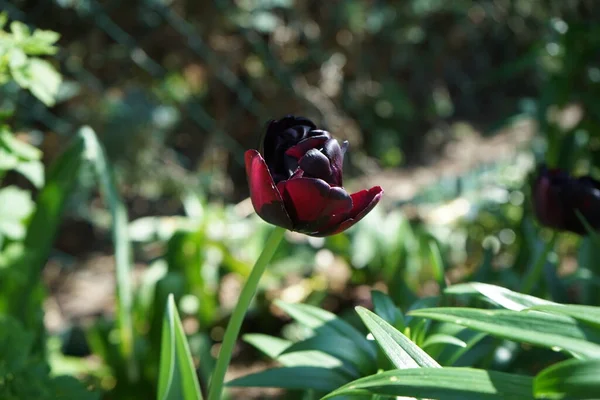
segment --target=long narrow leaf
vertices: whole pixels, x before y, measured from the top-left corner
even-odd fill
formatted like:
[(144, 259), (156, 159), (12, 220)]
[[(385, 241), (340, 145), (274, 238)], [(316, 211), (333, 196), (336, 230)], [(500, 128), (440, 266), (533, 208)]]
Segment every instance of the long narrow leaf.
[(368, 341), (364, 335), (351, 325), (334, 314), (320, 308), (304, 304), (295, 304), (278, 301), (275, 303), (298, 322), (313, 330), (319, 335), (340, 336), (346, 337), (355, 343), (357, 351), (362, 351), (371, 358), (375, 360), (375, 349)]
[(407, 368), (426, 367), (431, 367), (438, 368), (441, 366), (425, 352), (404, 335), (380, 317), (366, 309), (362, 307), (357, 307), (356, 310), (362, 320), (374, 337), (392, 363), (399, 369)]
[(535, 395), (547, 398), (581, 398), (590, 399), (600, 397), (600, 360), (581, 360), (572, 359), (553, 365), (543, 370), (535, 377), (533, 385)]
[(449, 400), (521, 400), (532, 399), (532, 378), (524, 376), (476, 369), (448, 367), (449, 368), (417, 368), (388, 371), (353, 381), (323, 397), (323, 400), (344, 395), (369, 395), (422, 397)]
[(244, 341), (252, 345), (273, 359), (276, 360), (284, 366), (288, 367), (305, 366), (311, 366), (329, 368), (340, 368), (347, 372), (349, 376), (356, 376), (356, 371), (345, 366), (341, 360), (326, 353), (315, 349), (309, 350), (297, 351), (288, 353), (284, 352), (293, 345), (293, 342), (276, 337), (262, 334), (249, 334), (243, 336)]
[(446, 288), (444, 294), (460, 294), (477, 295), (485, 297), (498, 305), (509, 310), (520, 311), (533, 306), (556, 304), (552, 302), (532, 296), (512, 291), (503, 287), (479, 282), (473, 282), (469, 283), (459, 284)]
[(323, 335), (316, 335), (302, 341), (295, 343), (283, 351), (282, 355), (290, 355), (296, 352), (304, 352), (312, 350), (316, 350), (332, 356), (337, 359), (352, 367), (351, 370), (356, 371), (360, 371), (361, 376), (368, 375), (376, 370), (374, 361), (363, 354), (365, 353), (355, 351), (355, 347), (354, 342), (344, 337), (334, 337)]
[(581, 305), (562, 305), (556, 304), (554, 305), (544, 305), (532, 307), (531, 309), (569, 316), (589, 324), (600, 330), (600, 307)]
[(134, 335), (132, 317), (133, 295), (131, 280), (131, 251), (128, 230), (128, 221), (127, 210), (120, 197), (114, 181), (114, 174), (103, 149), (92, 129), (84, 126), (80, 131), (86, 143), (86, 155), (93, 166), (100, 184), (101, 191), (110, 211), (112, 219), (112, 233), (115, 250), (118, 311), (118, 317), (121, 350), (124, 356), (128, 360), (130, 377), (135, 380), (138, 373), (133, 352)]
[(266, 387), (281, 388), (295, 390), (314, 390), (326, 392), (336, 389), (350, 381), (342, 374), (332, 369), (320, 367), (313, 367), (299, 366), (295, 367), (274, 368), (235, 379), (227, 383), (227, 386), (242, 387)]
[(158, 395), (157, 400), (201, 400), (202, 397), (197, 377), (186, 338), (176, 307), (173, 296), (169, 295), (164, 316), (161, 344), (161, 352), (159, 370)]
[(502, 310), (484, 310), (464, 308), (434, 308), (411, 311), (411, 315), (454, 323), (498, 337), (545, 347), (558, 348), (578, 353), (584, 358), (600, 356), (600, 345), (590, 342), (590, 340), (598, 340), (599, 336), (577, 322), (573, 318), (536, 312), (521, 312)]

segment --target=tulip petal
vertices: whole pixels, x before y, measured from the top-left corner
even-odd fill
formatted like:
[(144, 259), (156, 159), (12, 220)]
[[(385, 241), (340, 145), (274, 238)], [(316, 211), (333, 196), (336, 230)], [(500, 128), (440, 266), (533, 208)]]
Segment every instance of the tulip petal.
[(328, 236), (343, 232), (365, 217), (379, 202), (384, 192), (380, 186), (375, 186), (368, 190), (362, 190), (351, 195), (353, 206), (347, 215), (341, 221), (331, 220), (327, 227), (321, 230), (316, 236)]
[(322, 226), (329, 225), (329, 221), (336, 215), (346, 215), (352, 210), (352, 200), (346, 191), (338, 187), (332, 187), (322, 180), (314, 178), (298, 178), (280, 182), (277, 186), (281, 194), (288, 212), (293, 222), (293, 230), (311, 235), (313, 235), (319, 231)]
[(301, 141), (295, 145), (286, 150), (286, 154), (300, 160), (309, 150), (314, 149), (318, 149), (322, 147), (330, 138), (325, 134), (322, 135), (310, 137)]
[(245, 163), (251, 198), (255, 210), (262, 219), (269, 223), (289, 229), (292, 229), (292, 222), (285, 208), (283, 200), (275, 185), (272, 177), (264, 160), (258, 151), (254, 150), (248, 150), (245, 154)]
[(590, 226), (596, 230), (600, 229), (600, 191), (598, 187), (600, 183), (592, 178), (588, 177), (582, 177), (577, 179), (573, 183), (574, 187), (566, 200), (573, 211), (569, 213), (569, 217), (565, 221), (565, 229), (569, 230), (578, 234), (585, 235), (587, 231), (584, 225), (580, 220), (575, 211), (577, 209)]
[(344, 154), (348, 146), (348, 142), (346, 140), (341, 147), (339, 143), (336, 139), (331, 139), (324, 144), (323, 149), (323, 153), (330, 162), (330, 167), (332, 176), (334, 180), (334, 184), (338, 186), (342, 186), (342, 172), (343, 166)]
[(539, 221), (543, 224), (554, 228), (561, 229), (563, 224), (563, 206), (558, 188), (552, 186), (551, 180), (546, 176), (542, 176), (536, 180), (533, 190), (534, 211)]

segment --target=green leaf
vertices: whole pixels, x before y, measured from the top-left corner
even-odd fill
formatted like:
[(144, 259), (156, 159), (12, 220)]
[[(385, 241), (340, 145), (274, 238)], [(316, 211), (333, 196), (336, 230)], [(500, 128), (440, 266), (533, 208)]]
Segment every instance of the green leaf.
[(31, 93), (47, 106), (53, 106), (62, 80), (62, 77), (50, 63), (44, 60), (33, 58), (29, 60), (27, 68), (27, 74), (29, 78), (29, 82), (27, 86)]
[(173, 295), (169, 295), (164, 316), (162, 333), (160, 363), (159, 368), (158, 395), (157, 400), (197, 400), (202, 399), (202, 397), (193, 362), (184, 331), (177, 311)]
[(356, 311), (392, 363), (399, 369), (421, 367), (440, 367), (438, 363), (409, 339), (377, 315), (362, 307), (357, 307)]
[(34, 211), (34, 203), (29, 192), (21, 189), (15, 186), (10, 186), (0, 190), (0, 234), (12, 239), (17, 240), (23, 239), (26, 233), (25, 224), (25, 219)]
[(529, 309), (534, 310), (543, 311), (562, 315), (566, 315), (589, 324), (594, 327), (600, 329), (600, 307), (581, 305), (571, 305), (552, 304), (548, 305), (544, 305), (532, 307)]
[(277, 337), (263, 334), (247, 334), (242, 337), (244, 341), (250, 344), (271, 358), (274, 359), (294, 342)]
[(428, 244), (428, 251), (431, 265), (433, 269), (435, 279), (438, 283), (440, 288), (443, 289), (446, 287), (444, 262), (437, 242), (434, 240), (430, 240)]
[(344, 375), (336, 370), (320, 367), (297, 366), (299, 367), (291, 367), (275, 368), (252, 374), (227, 382), (226, 386), (243, 387), (266, 387), (281, 388), (295, 390), (306, 390), (329, 391), (336, 389), (348, 382), (348, 378)]
[(28, 29), (27, 25), (19, 21), (13, 21), (10, 25), (11, 32), (14, 36), (16, 40), (22, 40), (27, 38), (30, 34), (29, 27)]
[(0, 291), (5, 295), (0, 297), (0, 312), (6, 312), (20, 319), (27, 328), (40, 333), (39, 341), (35, 345), (43, 346), (40, 309), (42, 299), (41, 292), (41, 272), (51, 251), (55, 234), (61, 221), (62, 214), (68, 198), (76, 185), (79, 172), (84, 161), (84, 143), (83, 138), (80, 133), (71, 143), (64, 153), (57, 157), (48, 170), (47, 180), (43, 188), (38, 195), (36, 201), (36, 208), (30, 220), (21, 250), (18, 255), (12, 258), (9, 268), (16, 273), (11, 280), (0, 280)]
[(364, 335), (351, 325), (334, 314), (316, 307), (304, 304), (293, 304), (280, 301), (276, 301), (276, 305), (283, 309), (287, 313), (296, 321), (316, 332), (315, 334), (336, 337), (343, 336), (353, 341), (358, 349), (368, 355), (371, 359), (375, 360), (375, 349), (368, 341)]
[(11, 153), (20, 158), (27, 161), (41, 160), (42, 154), (41, 150), (33, 146), (28, 143), (18, 139), (5, 127), (0, 127), (0, 144), (4, 147)]
[(356, 380), (328, 394), (322, 399), (327, 399), (343, 395), (364, 395), (405, 396), (421, 398), (437, 398), (447, 400), (519, 400), (532, 399), (532, 378), (518, 375), (476, 369), (448, 367), (449, 368), (417, 368), (388, 371)]
[(559, 348), (578, 353), (583, 357), (600, 357), (600, 345), (588, 341), (594, 338), (598, 341), (598, 335), (582, 326), (573, 318), (532, 311), (525, 311), (521, 312), (502, 310), (484, 310), (464, 308), (452, 308), (448, 307), (416, 310), (410, 313), (415, 316), (453, 323), (483, 332), (488, 333), (493, 336), (550, 348)]
[(80, 134), (85, 142), (87, 160), (92, 163), (99, 182), (102, 195), (109, 208), (112, 219), (112, 237), (115, 248), (118, 318), (121, 350), (130, 363), (129, 368), (130, 377), (134, 379), (137, 374), (133, 351), (134, 334), (132, 321), (133, 291), (131, 280), (131, 247), (128, 234), (128, 221), (127, 210), (120, 197), (114, 179), (114, 174), (104, 151), (93, 130), (88, 127), (81, 127)]
[(456, 346), (463, 348), (467, 348), (467, 343), (453, 336), (445, 334), (432, 334), (427, 337), (422, 345), (423, 349), (430, 346), (438, 344), (448, 344)]
[(553, 365), (541, 371), (535, 378), (533, 384), (533, 388), (535, 396), (542, 396), (555, 399), (566, 398), (583, 398), (587, 399), (598, 398), (600, 391), (600, 360), (581, 360), (572, 359)]
[(400, 310), (393, 302), (390, 297), (382, 292), (375, 290), (374, 289), (371, 293), (372, 300), (374, 308), (374, 312), (381, 317), (387, 322), (395, 327), (399, 329), (403, 329), (405, 325), (404, 322), (404, 318)]
[(467, 295), (478, 295), (488, 299), (500, 306), (509, 310), (520, 311), (533, 306), (551, 304), (557, 304), (550, 301), (545, 300), (532, 296), (512, 291), (503, 287), (484, 283), (474, 282), (469, 283), (459, 284), (446, 288), (444, 294)]
[(361, 376), (370, 374), (376, 370), (374, 361), (362, 352), (356, 350), (355, 343), (344, 337), (336, 336), (316, 335), (302, 341), (294, 343), (284, 350), (281, 355), (290, 355), (295, 352), (318, 351), (334, 357), (335, 359), (344, 361), (352, 366), (349, 372), (354, 376), (358, 375), (358, 370)]
[[(324, 352), (315, 350), (299, 351), (291, 353), (285, 353), (285, 350), (291, 346), (293, 342), (273, 336), (261, 334), (248, 334), (243, 336), (243, 340), (252, 345), (273, 359), (278, 361), (284, 366), (288, 367), (299, 366), (311, 366), (329, 368), (339, 368), (344, 369), (344, 366), (340, 360)], [(349, 374), (353, 372), (346, 369)]]
[(28, 161), (26, 162), (20, 162), (14, 167), (15, 171), (19, 173), (29, 180), (36, 188), (41, 188), (44, 184), (44, 164), (40, 161)]

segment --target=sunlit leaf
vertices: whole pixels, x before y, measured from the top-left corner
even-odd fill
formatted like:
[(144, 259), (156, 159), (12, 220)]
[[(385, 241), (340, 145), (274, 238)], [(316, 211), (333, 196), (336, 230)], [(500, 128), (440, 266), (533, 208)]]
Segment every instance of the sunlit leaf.
[(299, 366), (291, 367), (275, 368), (252, 374), (227, 382), (227, 386), (242, 387), (268, 387), (289, 389), (306, 390), (331, 391), (347, 383), (349, 379), (344, 375), (336, 370), (320, 367)]
[(158, 400), (200, 400), (202, 397), (196, 373), (187, 341), (176, 307), (173, 296), (169, 294), (164, 315), (162, 334), (158, 384)]
[(328, 394), (322, 399), (327, 399), (343, 395), (369, 395), (422, 397), (449, 400), (521, 400), (532, 399), (532, 378), (524, 376), (476, 369), (448, 367), (449, 368), (416, 368), (386, 371), (378, 374), (356, 380)]
[(580, 325), (575, 319), (564, 316), (552, 315), (539, 312), (521, 312), (501, 310), (486, 310), (463, 308), (435, 308), (417, 310), (410, 313), (415, 316), (453, 323), (487, 333), (493, 336), (536, 345), (543, 347), (558, 348), (578, 353), (583, 357), (600, 357), (600, 345), (590, 342), (590, 340), (600, 341), (600, 336)]
[(392, 363), (398, 368), (433, 367), (440, 367), (439, 364), (420, 348), (404, 335), (377, 315), (362, 307), (357, 307), (356, 310), (359, 315), (376, 340)]
[(339, 318), (334, 314), (320, 308), (304, 304), (293, 304), (280, 301), (275, 302), (280, 307), (293, 318), (301, 324), (311, 329), (320, 335), (343, 336), (353, 341), (356, 345), (356, 349), (363, 352), (371, 358), (375, 360), (375, 348), (367, 341), (366, 337), (350, 324)]
[(600, 329), (600, 307), (581, 305), (572, 305), (550, 304), (548, 305), (543, 305), (532, 307), (529, 309), (548, 312), (557, 314), (566, 315), (589, 324), (599, 329)]
[(474, 282), (454, 285), (445, 289), (444, 293), (449, 294), (474, 295), (478, 295), (488, 299), (500, 306), (509, 310), (520, 311), (533, 306), (551, 304), (556, 304), (556, 303), (525, 294), (512, 291), (503, 287), (484, 283)]

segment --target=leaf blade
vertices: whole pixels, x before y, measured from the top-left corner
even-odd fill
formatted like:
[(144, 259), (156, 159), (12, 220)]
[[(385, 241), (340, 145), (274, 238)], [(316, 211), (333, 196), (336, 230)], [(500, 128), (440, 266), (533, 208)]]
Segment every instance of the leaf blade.
[(326, 395), (323, 400), (343, 395), (364, 395), (405, 396), (421, 398), (440, 398), (446, 400), (504, 400), (508, 399), (517, 400), (532, 399), (532, 378), (524, 376), (499, 372), (468, 368), (446, 367), (448, 368), (417, 368), (387, 371), (356, 380)]
[(426, 367), (439, 368), (440, 366), (437, 362), (404, 335), (380, 317), (366, 309), (362, 307), (357, 307), (356, 310), (363, 322), (374, 336), (376, 340), (392, 363), (399, 369), (421, 367)]

